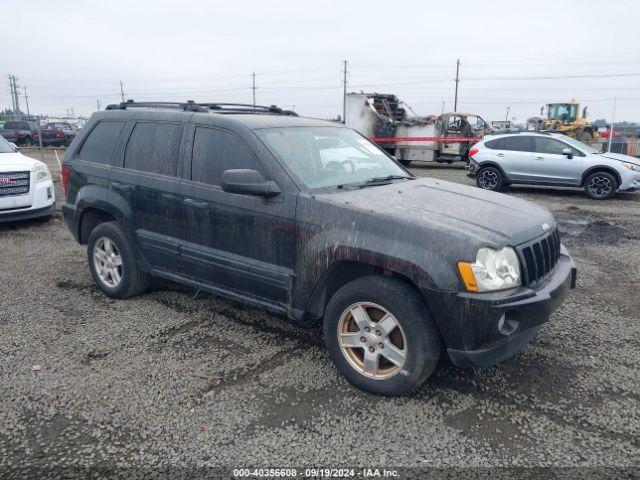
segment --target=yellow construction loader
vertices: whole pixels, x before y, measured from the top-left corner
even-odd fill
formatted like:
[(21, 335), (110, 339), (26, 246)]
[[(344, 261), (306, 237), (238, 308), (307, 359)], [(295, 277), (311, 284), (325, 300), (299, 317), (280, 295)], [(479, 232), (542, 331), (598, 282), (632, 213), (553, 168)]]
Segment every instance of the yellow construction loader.
[[(571, 102), (563, 103), (550, 103), (546, 105), (547, 114), (545, 118), (539, 119), (536, 129), (552, 131), (564, 134), (585, 143), (593, 141), (598, 139), (598, 133), (597, 128), (592, 127), (591, 123), (587, 120), (587, 106), (582, 111), (582, 115), (578, 116), (580, 108), (580, 104), (573, 100)], [(544, 106), (541, 110), (541, 115), (544, 115)]]

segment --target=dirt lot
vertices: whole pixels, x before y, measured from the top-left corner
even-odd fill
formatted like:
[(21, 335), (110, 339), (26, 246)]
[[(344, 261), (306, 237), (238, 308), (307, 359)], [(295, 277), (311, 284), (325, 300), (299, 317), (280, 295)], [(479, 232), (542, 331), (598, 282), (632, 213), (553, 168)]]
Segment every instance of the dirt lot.
[[(73, 473), (83, 466), (145, 469), (172, 467), (187, 469), (210, 466), (383, 467), (605, 466), (640, 467), (640, 294), (640, 194), (626, 194), (604, 202), (589, 201), (578, 190), (515, 188), (507, 193), (537, 202), (552, 210), (562, 226), (563, 240), (579, 266), (578, 286), (531, 345), (503, 364), (486, 370), (461, 370), (444, 361), (424, 387), (411, 397), (395, 399), (375, 397), (353, 389), (335, 370), (324, 348), (320, 328), (302, 329), (276, 317), (182, 287), (168, 286), (126, 301), (110, 301), (95, 288), (87, 270), (85, 249), (74, 242), (58, 214), (47, 225), (32, 222), (0, 226), (0, 473), (21, 478), (16, 469), (29, 465), (72, 468)], [(464, 169), (456, 167), (414, 168), (414, 173), (469, 184)]]

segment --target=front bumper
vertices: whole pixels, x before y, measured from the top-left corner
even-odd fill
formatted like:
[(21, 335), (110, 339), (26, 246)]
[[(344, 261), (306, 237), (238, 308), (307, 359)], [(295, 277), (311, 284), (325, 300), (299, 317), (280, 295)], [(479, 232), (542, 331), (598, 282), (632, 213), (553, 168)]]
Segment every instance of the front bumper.
[(34, 208), (25, 209), (21, 210), (14, 210), (6, 213), (0, 211), (0, 223), (9, 222), (19, 221), (52, 216), (55, 210), (55, 204), (52, 204), (46, 207), (34, 209)]
[(640, 191), (640, 173), (636, 172), (628, 171), (621, 175), (621, 183), (619, 187), (619, 191), (626, 192), (631, 192)]
[(553, 271), (534, 287), (522, 287), (516, 290), (491, 293), (439, 292), (439, 301), (430, 301), (430, 305), (435, 306), (434, 313), (449, 355), (453, 363), (462, 367), (487, 367), (507, 359), (531, 341), (537, 332), (576, 284), (576, 266), (566, 250), (562, 248), (561, 256)]
[(46, 180), (41, 182), (31, 184), (29, 193), (23, 195), (13, 196), (5, 196), (0, 199), (0, 223), (17, 221), (50, 216), (55, 212), (55, 195), (54, 186), (52, 180)]

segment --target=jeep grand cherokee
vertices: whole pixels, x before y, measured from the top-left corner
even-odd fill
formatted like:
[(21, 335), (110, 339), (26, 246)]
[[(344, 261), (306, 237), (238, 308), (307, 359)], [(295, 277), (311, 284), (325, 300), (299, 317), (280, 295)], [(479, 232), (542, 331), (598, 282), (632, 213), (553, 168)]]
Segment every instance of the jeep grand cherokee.
[(516, 198), (433, 179), (417, 179), (374, 144), (356, 132), (336, 123), (301, 117), (274, 107), (213, 104), (152, 104), (125, 102), (93, 115), (63, 160), (64, 218), (75, 238), (87, 246), (88, 264), (96, 284), (108, 297), (123, 298), (144, 292), (152, 275), (171, 280), (305, 322), (322, 321), (327, 348), (339, 371), (356, 386), (378, 394), (401, 395), (419, 386), (433, 371), (444, 349), (456, 365), (485, 367), (505, 359), (529, 342), (575, 284), (575, 265), (560, 241), (555, 220), (548, 210)]

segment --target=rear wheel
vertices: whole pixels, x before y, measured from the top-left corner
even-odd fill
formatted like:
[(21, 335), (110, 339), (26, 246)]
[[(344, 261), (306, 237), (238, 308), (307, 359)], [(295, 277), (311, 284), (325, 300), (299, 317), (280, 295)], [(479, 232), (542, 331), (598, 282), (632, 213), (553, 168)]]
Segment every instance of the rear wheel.
[(439, 333), (422, 298), (413, 288), (397, 279), (385, 276), (366, 276), (352, 281), (336, 292), (329, 302), (324, 319), (324, 331), (327, 348), (336, 366), (347, 379), (358, 388), (377, 394), (392, 396), (402, 395), (410, 392), (422, 384), (435, 368), (440, 357), (441, 343)]
[(500, 170), (494, 167), (489, 166), (480, 169), (476, 176), (476, 183), (478, 187), (484, 189), (488, 190), (497, 191), (501, 189), (503, 185), (503, 179)]
[(607, 172), (595, 172), (585, 179), (584, 190), (587, 196), (596, 200), (600, 200), (612, 198), (617, 190), (618, 186), (617, 179), (611, 174)]
[(149, 282), (149, 275), (140, 270), (136, 262), (131, 247), (117, 222), (107, 222), (99, 225), (92, 231), (89, 237), (87, 246), (88, 260), (91, 273), (97, 285), (107, 296), (115, 298), (126, 298), (141, 293), (146, 290)]

